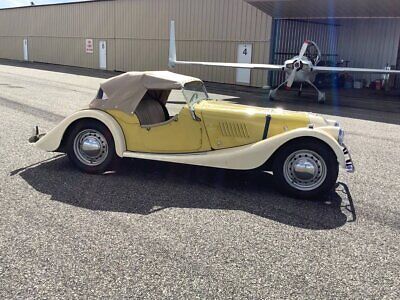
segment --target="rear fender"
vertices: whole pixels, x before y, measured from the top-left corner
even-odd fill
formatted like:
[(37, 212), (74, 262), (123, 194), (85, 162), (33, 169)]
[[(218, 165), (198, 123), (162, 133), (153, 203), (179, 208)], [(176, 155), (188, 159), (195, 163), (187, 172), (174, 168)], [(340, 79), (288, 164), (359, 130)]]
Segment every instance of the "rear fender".
[(125, 138), (121, 128), (117, 121), (111, 116), (107, 113), (99, 110), (92, 109), (88, 109), (79, 111), (66, 118), (59, 124), (53, 129), (41, 138), (34, 144), (38, 148), (49, 152), (53, 152), (58, 150), (64, 137), (65, 132), (67, 131), (71, 124), (81, 119), (93, 119), (97, 120), (105, 125), (110, 131), (114, 138), (116, 154), (121, 158), (126, 150)]

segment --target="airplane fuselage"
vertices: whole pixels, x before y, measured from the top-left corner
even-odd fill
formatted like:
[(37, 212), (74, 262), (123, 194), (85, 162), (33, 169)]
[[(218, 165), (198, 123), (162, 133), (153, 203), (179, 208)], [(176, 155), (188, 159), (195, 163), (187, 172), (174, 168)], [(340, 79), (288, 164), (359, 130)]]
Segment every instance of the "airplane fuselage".
[(312, 72), (313, 68), (313, 64), (308, 58), (303, 56), (300, 60), (300, 56), (296, 56), (291, 59), (285, 61), (284, 64), (284, 70), (286, 74), (286, 78), (290, 78), (289, 77), (294, 70), (294, 69), (298, 69), (295, 76), (294, 82), (305, 82), (309, 81), (313, 82), (315, 80), (316, 74), (315, 72)]

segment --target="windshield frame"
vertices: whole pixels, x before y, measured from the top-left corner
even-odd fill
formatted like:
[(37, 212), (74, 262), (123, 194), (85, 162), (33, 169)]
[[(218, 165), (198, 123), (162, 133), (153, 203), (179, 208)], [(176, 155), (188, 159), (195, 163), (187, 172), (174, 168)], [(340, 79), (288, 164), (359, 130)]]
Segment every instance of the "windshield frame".
[[(193, 81), (187, 83), (183, 86), (181, 90), (184, 97), (189, 107), (193, 112), (194, 110), (194, 105), (202, 101), (210, 99), (206, 88), (203, 82), (201, 81)], [(197, 84), (200, 89), (198, 90), (191, 89), (187, 86), (194, 85), (192, 84)]]

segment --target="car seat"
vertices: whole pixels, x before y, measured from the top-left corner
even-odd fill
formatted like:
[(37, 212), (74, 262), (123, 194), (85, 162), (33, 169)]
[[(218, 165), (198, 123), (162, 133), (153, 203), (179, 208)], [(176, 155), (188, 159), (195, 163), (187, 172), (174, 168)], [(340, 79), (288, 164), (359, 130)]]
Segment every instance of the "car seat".
[(165, 106), (158, 101), (152, 98), (148, 97), (144, 97), (141, 101), (136, 109), (135, 113), (138, 117), (139, 121), (142, 126), (155, 124), (164, 122), (168, 120), (169, 116), (168, 111)]

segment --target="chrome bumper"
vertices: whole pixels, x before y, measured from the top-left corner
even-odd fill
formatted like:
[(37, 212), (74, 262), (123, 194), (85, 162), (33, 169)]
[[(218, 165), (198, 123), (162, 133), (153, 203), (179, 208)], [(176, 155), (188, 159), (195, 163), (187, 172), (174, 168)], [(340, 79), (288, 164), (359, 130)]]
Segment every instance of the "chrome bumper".
[(355, 172), (355, 168), (352, 160), (351, 155), (348, 149), (344, 143), (343, 146), (343, 151), (345, 158), (346, 167), (345, 168), (348, 173), (353, 173)]

